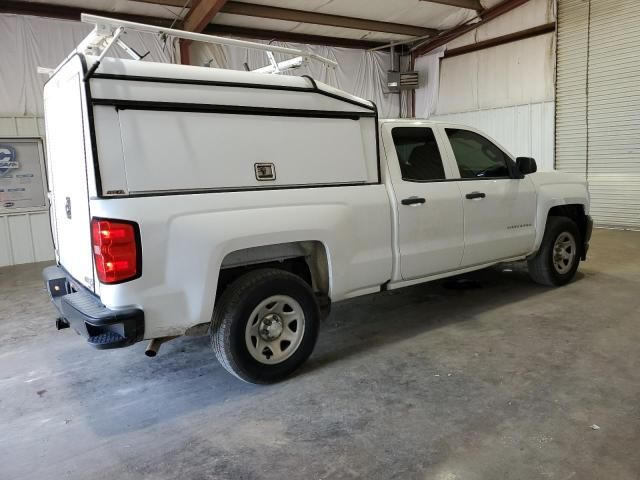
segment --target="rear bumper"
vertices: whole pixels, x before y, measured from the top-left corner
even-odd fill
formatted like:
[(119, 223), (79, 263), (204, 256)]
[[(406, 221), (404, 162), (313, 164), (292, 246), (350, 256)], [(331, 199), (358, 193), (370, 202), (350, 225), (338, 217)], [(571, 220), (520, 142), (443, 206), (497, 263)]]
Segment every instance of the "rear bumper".
[(62, 268), (55, 266), (51, 266), (43, 270), (43, 279), (52, 301), (61, 316), (57, 321), (58, 328), (70, 326), (79, 334), (86, 338), (88, 343), (98, 349), (107, 349), (125, 347), (143, 339), (144, 331), (144, 313), (141, 309), (135, 308), (112, 310), (106, 307), (91, 293), (82, 287), (78, 286)]

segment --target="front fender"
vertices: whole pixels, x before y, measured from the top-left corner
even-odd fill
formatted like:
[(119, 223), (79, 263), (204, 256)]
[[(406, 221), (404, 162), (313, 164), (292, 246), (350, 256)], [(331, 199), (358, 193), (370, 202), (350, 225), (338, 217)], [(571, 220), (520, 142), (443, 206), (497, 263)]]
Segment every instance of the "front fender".
[(575, 182), (571, 181), (561, 182), (556, 182), (544, 184), (540, 181), (537, 186), (538, 196), (538, 200), (536, 216), (536, 234), (532, 253), (537, 252), (541, 245), (549, 212), (553, 207), (565, 205), (579, 205), (583, 207), (585, 214), (589, 214), (589, 196), (587, 186), (585, 182)]

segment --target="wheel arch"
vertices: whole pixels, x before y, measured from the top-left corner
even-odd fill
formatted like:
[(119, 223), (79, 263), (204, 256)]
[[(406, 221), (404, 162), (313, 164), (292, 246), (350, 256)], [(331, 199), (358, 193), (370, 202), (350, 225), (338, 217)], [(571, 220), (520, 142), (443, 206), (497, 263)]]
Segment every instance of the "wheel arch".
[[(585, 204), (579, 203), (560, 203), (548, 205), (548, 206), (541, 219), (539, 225), (544, 227), (537, 230), (534, 253), (540, 249), (546, 228), (548, 217), (567, 217), (574, 221), (577, 225), (583, 242), (587, 235), (588, 225), (588, 217)], [(586, 254), (585, 249), (581, 247), (581, 252), (580, 256), (584, 261)]]
[(307, 282), (318, 296), (325, 299), (329, 299), (331, 290), (331, 267), (328, 250), (325, 244), (318, 240), (305, 240), (262, 245), (234, 250), (229, 252), (223, 257), (218, 274), (218, 280), (216, 298), (218, 298), (227, 286), (241, 275), (255, 269), (264, 268), (276, 268), (288, 271), (297, 275)]

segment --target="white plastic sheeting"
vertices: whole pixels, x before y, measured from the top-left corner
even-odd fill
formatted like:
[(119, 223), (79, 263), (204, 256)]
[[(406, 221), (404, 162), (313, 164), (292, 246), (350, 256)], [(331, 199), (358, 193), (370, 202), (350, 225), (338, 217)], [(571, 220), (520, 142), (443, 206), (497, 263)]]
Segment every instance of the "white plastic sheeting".
[[(0, 14), (0, 78), (0, 115), (42, 115), (42, 89), (47, 76), (37, 74), (37, 66), (54, 68), (66, 57), (91, 30), (91, 26), (77, 22), (16, 15)], [(398, 95), (386, 93), (387, 71), (390, 67), (390, 56), (386, 51), (369, 52), (360, 50), (322, 46), (309, 46), (277, 42), (278, 45), (307, 49), (337, 61), (340, 65), (334, 69), (328, 69), (318, 62), (311, 62), (306, 66), (290, 73), (296, 75), (307, 74), (318, 80), (356, 95), (373, 101), (377, 104), (382, 117), (398, 117)], [(209, 62), (209, 66), (242, 70), (246, 61), (252, 69), (267, 65), (268, 60), (264, 52), (234, 47), (221, 47), (205, 44), (192, 44), (192, 62), (197, 65)], [(125, 42), (141, 53), (151, 52), (147, 58), (152, 61), (175, 62), (177, 58), (176, 50), (170, 41), (164, 46), (157, 36), (129, 31), (124, 38)], [(117, 57), (129, 58), (119, 47), (114, 47), (108, 55)], [(279, 61), (290, 57), (276, 55)]]
[[(421, 81), (422, 88), (416, 92), (416, 117), (467, 112), (552, 101), (554, 93), (554, 57), (555, 51), (554, 34), (543, 35), (440, 60), (442, 50), (437, 50), (416, 60), (416, 68), (426, 82)], [(555, 18), (555, 0), (531, 0), (521, 6), (469, 32), (445, 45), (447, 50), (475, 43), (552, 22)]]
[(445, 45), (428, 54), (417, 58), (414, 67), (419, 74), (420, 87), (415, 93), (415, 101), (416, 117), (429, 118), (435, 113), (438, 107), (438, 103), (440, 88), (440, 66), (441, 60), (445, 52)]
[[(78, 22), (42, 18), (37, 17), (0, 14), (0, 96), (0, 115), (43, 115), (42, 90), (47, 77), (37, 73), (37, 66), (52, 68), (57, 66), (70, 53), (91, 30), (92, 26)], [(164, 47), (158, 38), (152, 35), (130, 32), (124, 36), (125, 42), (141, 53), (150, 52), (148, 59), (161, 62), (172, 62), (176, 57), (174, 46), (169, 41)], [(114, 47), (109, 55), (124, 58), (129, 58), (119, 47)]]
[(461, 112), (548, 101), (553, 100), (554, 38), (552, 33), (481, 50), (467, 54), (443, 59), (440, 66), (440, 82), (437, 114), (443, 114)]
[[(294, 75), (309, 75), (315, 79), (365, 99), (375, 102), (378, 107), (380, 117), (391, 117), (395, 118), (399, 117), (398, 95), (388, 93), (386, 88), (387, 72), (390, 68), (390, 54), (385, 51), (370, 51), (324, 46), (311, 46), (280, 42), (271, 42), (275, 45), (307, 50), (338, 62), (337, 68), (328, 68), (318, 62), (311, 61), (305, 66), (284, 73)], [(265, 52), (236, 47), (220, 46), (208, 44), (193, 44), (190, 52), (192, 64), (245, 71), (244, 63), (246, 62), (251, 70), (270, 65)], [(280, 61), (293, 58), (291, 56), (275, 54), (276, 61)]]

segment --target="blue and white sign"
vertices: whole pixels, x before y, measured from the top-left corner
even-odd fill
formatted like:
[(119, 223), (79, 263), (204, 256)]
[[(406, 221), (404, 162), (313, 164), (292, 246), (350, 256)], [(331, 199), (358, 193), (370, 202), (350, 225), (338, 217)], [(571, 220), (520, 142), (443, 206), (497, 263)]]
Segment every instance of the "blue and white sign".
[(0, 177), (2, 177), (9, 173), (12, 170), (18, 169), (20, 167), (19, 163), (17, 159), (17, 152), (15, 148), (11, 145), (5, 144), (0, 144)]
[(44, 209), (46, 205), (45, 192), (43, 178), (44, 171), (42, 141), (37, 138), (26, 138), (4, 139), (0, 138), (0, 213), (19, 210)]

